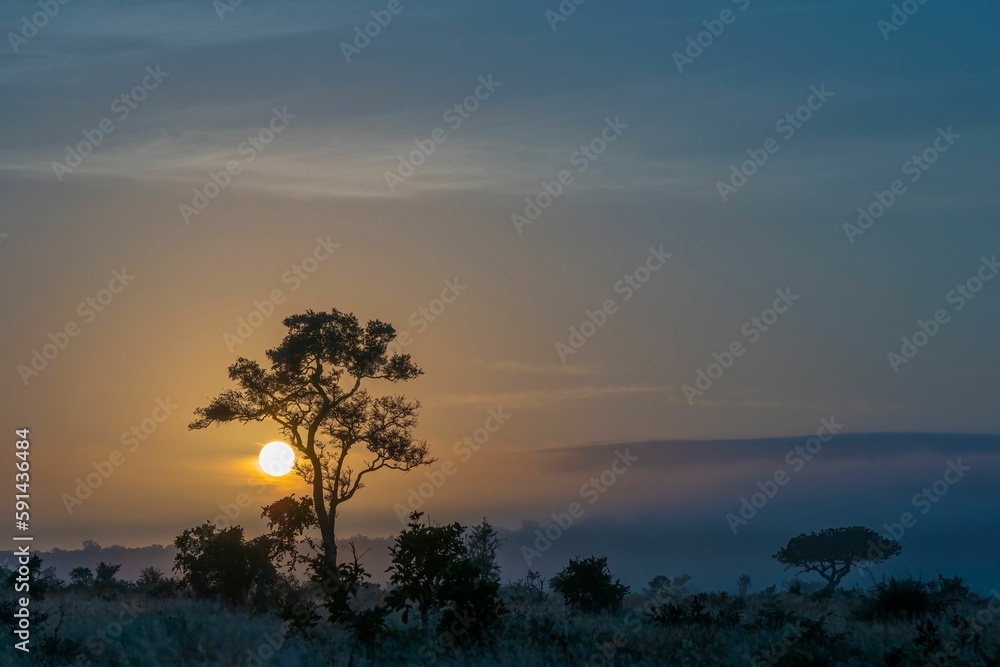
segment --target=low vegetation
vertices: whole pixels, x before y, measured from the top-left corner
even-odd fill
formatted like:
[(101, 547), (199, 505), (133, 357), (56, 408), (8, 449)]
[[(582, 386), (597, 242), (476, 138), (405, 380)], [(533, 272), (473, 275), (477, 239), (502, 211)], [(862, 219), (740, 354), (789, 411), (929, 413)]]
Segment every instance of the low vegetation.
[[(754, 592), (749, 575), (733, 575), (733, 592), (694, 592), (689, 576), (656, 576), (638, 593), (617, 581), (605, 557), (576, 557), (547, 582), (536, 572), (502, 584), (495, 558), (501, 541), (485, 518), (478, 526), (432, 525), (416, 512), (392, 545), (388, 587), (372, 584), (357, 550), (329, 577), (321, 541), (312, 541), (309, 501), (290, 497), (264, 509), (273, 531), (248, 541), (238, 527), (221, 530), (206, 524), (185, 531), (176, 541), (175, 577), (149, 566), (134, 582), (118, 580), (119, 565), (100, 562), (95, 569), (75, 567), (64, 582), (36, 556), (29, 565), (34, 583), (32, 664), (57, 666), (112, 665), (236, 667), (363, 667), (379, 665), (560, 665), (585, 666), (734, 665), (995, 666), (1000, 664), (1000, 597), (981, 597), (956, 576), (932, 579), (892, 578), (849, 591), (795, 579), (780, 591), (772, 587)], [(0, 624), (11, 622), (12, 601), (0, 602)], [(17, 576), (0, 570), (0, 580)]]

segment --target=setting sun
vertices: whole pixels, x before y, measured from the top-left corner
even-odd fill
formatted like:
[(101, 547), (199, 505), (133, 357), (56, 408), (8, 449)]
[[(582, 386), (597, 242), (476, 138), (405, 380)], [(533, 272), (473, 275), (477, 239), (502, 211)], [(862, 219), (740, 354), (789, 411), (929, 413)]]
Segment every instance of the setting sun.
[(276, 441), (268, 444), (263, 447), (260, 452), (258, 461), (259, 465), (264, 472), (271, 476), (283, 476), (292, 470), (295, 462), (295, 454), (293, 449), (287, 443)]

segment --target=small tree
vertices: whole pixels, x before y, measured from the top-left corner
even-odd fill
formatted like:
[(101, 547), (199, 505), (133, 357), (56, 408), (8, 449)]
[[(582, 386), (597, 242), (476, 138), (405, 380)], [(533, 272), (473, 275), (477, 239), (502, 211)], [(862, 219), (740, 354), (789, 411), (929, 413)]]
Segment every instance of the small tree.
[(95, 584), (99, 587), (103, 587), (114, 588), (119, 583), (116, 578), (117, 574), (120, 571), (122, 564), (110, 564), (102, 561), (97, 565), (95, 577)]
[(94, 579), (92, 587), (96, 591), (98, 596), (105, 599), (111, 599), (120, 591), (127, 587), (127, 584), (118, 580), (117, 575), (123, 565), (119, 564), (112, 564), (101, 561), (96, 567)]
[(831, 594), (853, 568), (866, 571), (872, 566), (887, 561), (901, 552), (901, 546), (897, 541), (887, 538), (865, 527), (856, 526), (843, 528), (827, 529), (818, 533), (802, 534), (793, 538), (772, 557), (784, 565), (786, 570), (795, 569), (800, 573), (813, 572), (820, 575), (827, 583), (822, 593)]
[[(36, 600), (40, 601), (45, 599), (46, 594), (51, 591), (58, 591), (65, 587), (65, 583), (57, 577), (54, 566), (43, 568), (43, 562), (40, 556), (34, 554), (29, 557), (27, 565), (33, 601)], [(10, 569), (4, 566), (0, 571), (0, 578), (6, 578), (5, 586), (10, 590), (14, 589), (20, 573), (18, 568)]]
[(88, 588), (92, 586), (94, 582), (94, 574), (89, 568), (81, 566), (72, 569), (70, 572), (71, 585), (79, 588)]
[(429, 629), (429, 616), (432, 611), (441, 607), (439, 591), (449, 574), (449, 568), (455, 560), (466, 557), (467, 552), (462, 539), (464, 528), (456, 522), (445, 526), (432, 526), (421, 523), (422, 512), (412, 512), (407, 526), (395, 539), (395, 544), (389, 548), (393, 564), (387, 571), (391, 572), (390, 583), (392, 587), (387, 597), (387, 602), (391, 608), (403, 611), (402, 618), (405, 624), (408, 620), (409, 612), (414, 606), (419, 612), (423, 629)]
[(672, 578), (664, 575), (655, 575), (649, 583), (645, 592), (646, 596), (662, 601), (683, 598), (687, 597), (690, 593), (686, 586), (687, 582), (691, 580), (692, 577), (688, 575), (680, 575)]
[(580, 611), (588, 613), (619, 610), (622, 606), (624, 596), (629, 592), (629, 588), (621, 584), (619, 580), (614, 580), (608, 566), (606, 557), (592, 557), (584, 559), (571, 559), (567, 567), (550, 579), (550, 585), (554, 590), (562, 595), (570, 606)]
[(166, 576), (164, 572), (153, 566), (143, 568), (140, 572), (140, 575), (136, 583), (139, 590), (153, 597), (167, 597), (173, 594), (176, 589), (177, 582), (173, 579)]
[(459, 558), (450, 564), (447, 576), (438, 590), (438, 597), (442, 607), (442, 614), (437, 627), (439, 634), (450, 633), (458, 644), (485, 643), (500, 626), (501, 617), (508, 612), (499, 597), (500, 579), (484, 576), (481, 563), (471, 558)]
[[(410, 609), (414, 607), (419, 611), (424, 631), (430, 630), (430, 613), (442, 612), (437, 629), (459, 644), (483, 643), (497, 627), (506, 610), (499, 598), (500, 580), (489, 567), (484, 568), (483, 551), (473, 556), (468, 549), (469, 537), (462, 539), (466, 529), (458, 523), (441, 526), (425, 525), (421, 523), (422, 512), (412, 512), (408, 526), (397, 537), (390, 550), (392, 561), (390, 582), (393, 587), (386, 596), (389, 608), (403, 611), (403, 621), (407, 622)], [(496, 534), (485, 520), (470, 537), (484, 538)], [(492, 539), (479, 540), (480, 545), (492, 545)]]
[(529, 569), (524, 581), (524, 584), (527, 589), (537, 593), (538, 602), (544, 600), (545, 596), (544, 590), (545, 580), (540, 573)]
[(246, 604), (252, 588), (267, 585), (275, 580), (276, 572), (270, 560), (270, 545), (267, 539), (262, 537), (244, 542), (242, 526), (234, 526), (219, 531), (213, 523), (207, 522), (194, 528), (186, 530), (173, 541), (177, 551), (174, 568), (182, 574), (181, 582), (198, 598), (219, 598), (233, 605)]
[(481, 523), (468, 529), (465, 542), (469, 557), (478, 568), (482, 579), (490, 581), (499, 581), (501, 569), (497, 561), (498, 551), (505, 539), (498, 537), (497, 531), (484, 517)]

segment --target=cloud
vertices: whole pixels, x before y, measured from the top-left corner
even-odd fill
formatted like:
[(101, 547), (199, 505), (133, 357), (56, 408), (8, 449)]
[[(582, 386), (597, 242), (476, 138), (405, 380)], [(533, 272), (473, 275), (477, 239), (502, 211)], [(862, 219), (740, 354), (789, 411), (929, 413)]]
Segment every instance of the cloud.
[(613, 385), (609, 386), (592, 386), (489, 393), (455, 394), (442, 396), (436, 402), (452, 405), (502, 405), (506, 407), (530, 407), (562, 401), (586, 400), (610, 396), (625, 396), (639, 394), (665, 392), (665, 388), (649, 385)]
[(515, 373), (551, 375), (597, 375), (600, 371), (599, 366), (587, 364), (570, 364), (536, 363), (507, 360), (489, 362), (481, 360), (473, 360), (471, 365), (493, 371)]

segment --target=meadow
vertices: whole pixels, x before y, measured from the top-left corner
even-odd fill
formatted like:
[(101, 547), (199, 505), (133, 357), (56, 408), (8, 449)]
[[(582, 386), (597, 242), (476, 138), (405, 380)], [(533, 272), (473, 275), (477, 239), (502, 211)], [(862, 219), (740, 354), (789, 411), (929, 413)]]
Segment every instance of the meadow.
[[(460, 665), (546, 666), (779, 665), (917, 665), (994, 666), (1000, 664), (1000, 594), (985, 598), (970, 591), (959, 578), (887, 580), (867, 589), (856, 588), (823, 595), (818, 586), (795, 579), (783, 588), (752, 592), (749, 579), (739, 580), (740, 593), (689, 593), (686, 578), (657, 577), (642, 592), (626, 593), (619, 609), (585, 612), (537, 578), (505, 583), (498, 590), (505, 611), (477, 642), (462, 641), (465, 630), (461, 618), (448, 629), (403, 622), (399, 613), (391, 614), (372, 637), (363, 637), (343, 623), (330, 623), (323, 613), (315, 624), (298, 628), (281, 610), (289, 594), (320, 600), (320, 593), (310, 584), (289, 581), (242, 604), (195, 598), (178, 581), (145, 572), (141, 582), (120, 582), (105, 572), (104, 578), (66, 584), (40, 572), (38, 579), (47, 590), (34, 610), (31, 664), (63, 667), (93, 665), (160, 667), (198, 666), (211, 667), (336, 667)], [(388, 592), (380, 585), (365, 584), (351, 602), (358, 615), (385, 603)], [(7, 646), (2, 664), (28, 664)]]

